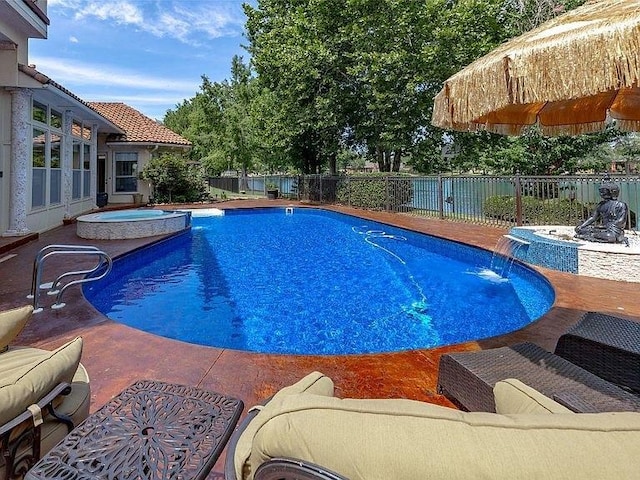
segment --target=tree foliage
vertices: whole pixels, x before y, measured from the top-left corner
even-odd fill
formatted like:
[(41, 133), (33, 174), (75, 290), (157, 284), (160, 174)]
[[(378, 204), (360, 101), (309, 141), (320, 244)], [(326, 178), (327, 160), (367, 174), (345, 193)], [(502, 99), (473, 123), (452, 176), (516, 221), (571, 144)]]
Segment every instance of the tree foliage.
[[(552, 17), (581, 4), (584, 0), (258, 0), (254, 6), (245, 4), (247, 49), (251, 56), (250, 65), (235, 56), (231, 66), (231, 80), (212, 83), (206, 76), (197, 95), (166, 114), (165, 124), (193, 142), (192, 158), (202, 160), (211, 174), (230, 169), (272, 173), (293, 170), (305, 173), (336, 172), (339, 167), (361, 164), (367, 159), (377, 163), (381, 171), (398, 171), (401, 160), (421, 172), (463, 171), (559, 173), (583, 168), (587, 156), (597, 163), (597, 142), (616, 137), (611, 130), (602, 136), (550, 139), (541, 136), (535, 129), (516, 139), (485, 133), (446, 132), (430, 125), (434, 98), (448, 77), (503, 42), (530, 29)], [(443, 149), (455, 146), (456, 156), (443, 156)]]
[(164, 123), (170, 128), (189, 139), (193, 144), (192, 157), (202, 162), (210, 173), (218, 173), (230, 169), (240, 169), (245, 175), (256, 163), (261, 144), (258, 133), (258, 123), (254, 110), (259, 99), (256, 83), (252, 77), (250, 67), (243, 63), (242, 57), (234, 56), (231, 66), (231, 79), (220, 82), (212, 82), (203, 75), (200, 90), (193, 99), (185, 102), (167, 113)]

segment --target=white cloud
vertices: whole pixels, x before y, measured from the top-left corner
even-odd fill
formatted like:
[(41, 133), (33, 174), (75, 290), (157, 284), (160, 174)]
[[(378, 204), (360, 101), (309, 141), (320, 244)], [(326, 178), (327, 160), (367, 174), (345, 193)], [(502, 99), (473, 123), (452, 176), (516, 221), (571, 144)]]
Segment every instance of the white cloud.
[(70, 38), (69, 36), (69, 41), (72, 43), (79, 43), (79, 41), (75, 36), (71, 36)]
[(111, 65), (83, 63), (56, 57), (33, 57), (29, 60), (36, 65), (36, 69), (68, 88), (72, 85), (98, 85), (104, 87), (114, 86), (128, 88), (156, 90), (166, 92), (191, 92), (191, 96), (197, 91), (200, 85), (200, 79), (194, 82), (160, 77), (148, 76), (135, 71), (115, 68)]
[(72, 14), (76, 21), (96, 20), (120, 26), (130, 26), (158, 37), (173, 38), (185, 44), (198, 45), (202, 43), (198, 38), (212, 39), (228, 36), (238, 36), (242, 30), (245, 20), (244, 14), (238, 2), (214, 2), (210, 0), (196, 1), (159, 0), (155, 2), (123, 0), (49, 0), (49, 5), (65, 10)]
[(107, 2), (89, 2), (76, 11), (75, 16), (76, 19), (82, 19), (86, 17), (96, 17), (100, 20), (114, 20), (119, 24), (131, 24), (139, 26), (144, 25), (144, 17), (142, 11), (135, 5), (127, 1)]
[(106, 95), (103, 93), (92, 93), (90, 90), (82, 94), (90, 101), (116, 101), (125, 103), (152, 106), (160, 106), (176, 104), (181, 102), (185, 97), (175, 94), (160, 95), (156, 96), (146, 95)]
[(79, 8), (81, 4), (81, 0), (48, 0), (47, 4), (48, 8), (55, 7), (74, 8), (72, 9)]

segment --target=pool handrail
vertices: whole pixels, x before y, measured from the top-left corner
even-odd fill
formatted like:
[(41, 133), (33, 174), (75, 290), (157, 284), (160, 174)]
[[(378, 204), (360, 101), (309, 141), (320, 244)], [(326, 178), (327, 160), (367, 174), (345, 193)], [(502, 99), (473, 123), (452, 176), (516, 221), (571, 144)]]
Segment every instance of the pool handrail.
[[(103, 278), (111, 271), (112, 265), (112, 260), (110, 256), (95, 246), (69, 245), (48, 245), (39, 251), (34, 262), (34, 268), (31, 293), (27, 298), (33, 298), (34, 313), (40, 313), (43, 309), (39, 304), (39, 299), (40, 289), (49, 289), (49, 295), (57, 294), (56, 301), (51, 308), (58, 309), (64, 307), (65, 304), (60, 302), (63, 293), (70, 286), (99, 280)], [(40, 285), (42, 274), (42, 266), (47, 258), (60, 254), (69, 255), (97, 255), (100, 259), (94, 268), (83, 270), (66, 272), (58, 276), (54, 282)], [(62, 279), (74, 275), (88, 275), (84, 278), (69, 282), (57, 290)], [(87, 276), (96, 272), (104, 267), (104, 272), (95, 277)], [(54, 250), (46, 253), (49, 250)]]
[(91, 246), (61, 244), (53, 244), (42, 247), (34, 259), (32, 274), (32, 281), (30, 294), (26, 297), (32, 299), (39, 286), (38, 284), (37, 273), (38, 269), (43, 257), (47, 251), (55, 249), (61, 251), (76, 250), (99, 251), (98, 247)]

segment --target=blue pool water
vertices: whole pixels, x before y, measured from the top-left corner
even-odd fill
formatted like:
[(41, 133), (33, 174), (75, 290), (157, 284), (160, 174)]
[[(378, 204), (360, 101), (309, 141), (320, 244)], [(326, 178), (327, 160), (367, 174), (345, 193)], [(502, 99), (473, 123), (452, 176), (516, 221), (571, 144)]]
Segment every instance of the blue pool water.
[(112, 272), (102, 280), (84, 285), (84, 295), (99, 311), (116, 321), (156, 334), (198, 344), (268, 353), (307, 354), (347, 354), (395, 351), (439, 346), (498, 335), (519, 329), (543, 315), (554, 302), (554, 290), (544, 278), (521, 264), (508, 265), (505, 259), (493, 260), (496, 274), (488, 270), (492, 262), (491, 252), (358, 218), (316, 209), (298, 208), (289, 216), (283, 208), (228, 210), (224, 216), (194, 217), (191, 231), (115, 260)]

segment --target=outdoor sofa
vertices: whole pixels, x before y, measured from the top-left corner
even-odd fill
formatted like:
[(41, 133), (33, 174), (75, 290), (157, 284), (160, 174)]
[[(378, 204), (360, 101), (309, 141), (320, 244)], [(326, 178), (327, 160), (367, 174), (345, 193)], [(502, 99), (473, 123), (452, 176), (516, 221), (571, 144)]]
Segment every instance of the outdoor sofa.
[(0, 478), (21, 478), (36, 461), (69, 433), (72, 428), (88, 416), (90, 401), (90, 388), (88, 374), (80, 362), (82, 350), (82, 338), (78, 337), (52, 351), (10, 345), (31, 317), (33, 308), (26, 306), (0, 312), (0, 444), (3, 454), (0, 460)]
[(497, 382), (493, 389), (496, 413), (461, 411), (437, 405), (404, 399), (341, 399), (333, 396), (333, 381), (321, 373), (314, 372), (274, 395), (269, 401), (250, 412), (229, 441), (225, 469), (225, 480), (255, 479), (382, 480), (426, 479), (445, 480), (479, 479), (508, 480), (541, 478), (566, 479), (608, 479), (635, 478), (640, 470), (640, 413), (628, 412), (577, 414), (516, 379), (507, 379)]

